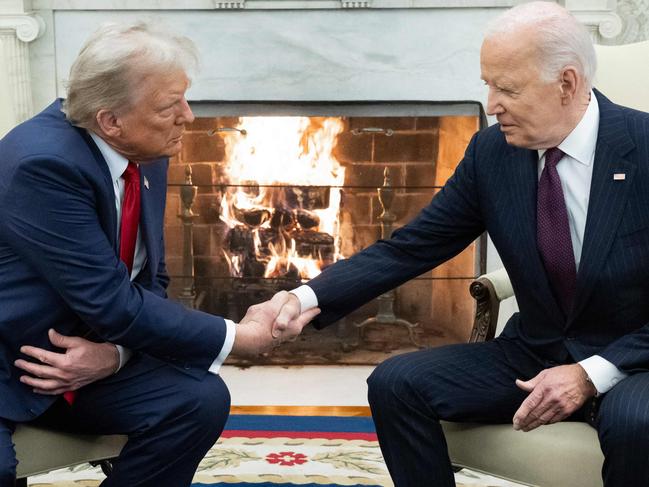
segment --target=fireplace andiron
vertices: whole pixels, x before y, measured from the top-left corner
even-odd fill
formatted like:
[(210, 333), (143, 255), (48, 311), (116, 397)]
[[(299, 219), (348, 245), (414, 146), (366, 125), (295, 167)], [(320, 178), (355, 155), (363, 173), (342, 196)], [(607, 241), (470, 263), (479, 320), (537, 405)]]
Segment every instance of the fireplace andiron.
[(205, 296), (205, 291), (201, 292), (198, 296), (195, 289), (194, 276), (193, 234), (193, 227), (194, 221), (199, 215), (194, 213), (192, 209), (193, 203), (197, 193), (197, 188), (192, 181), (192, 171), (191, 167), (188, 163), (185, 170), (185, 180), (183, 184), (180, 188), (180, 193), (182, 204), (181, 212), (178, 216), (183, 223), (183, 255), (182, 259), (183, 273), (182, 281), (183, 285), (182, 290), (177, 298), (181, 303), (190, 308), (195, 309), (199, 308)]
[[(418, 348), (423, 348), (417, 338), (416, 328), (419, 327), (419, 323), (412, 323), (396, 316), (394, 310), (394, 305), (396, 298), (396, 290), (393, 289), (383, 294), (376, 299), (378, 304), (378, 310), (376, 315), (366, 319), (360, 323), (354, 323), (354, 326), (358, 328), (358, 346), (364, 339), (365, 331), (367, 326), (372, 324), (391, 325), (396, 325), (403, 326), (407, 329), (410, 342)], [(384, 170), (384, 181), (382, 187), (377, 188), (378, 196), (383, 211), (380, 216), (381, 226), (381, 239), (389, 238), (392, 232), (393, 223), (396, 221), (396, 216), (391, 210), (394, 197), (394, 190), (392, 186), (392, 180), (387, 166)]]

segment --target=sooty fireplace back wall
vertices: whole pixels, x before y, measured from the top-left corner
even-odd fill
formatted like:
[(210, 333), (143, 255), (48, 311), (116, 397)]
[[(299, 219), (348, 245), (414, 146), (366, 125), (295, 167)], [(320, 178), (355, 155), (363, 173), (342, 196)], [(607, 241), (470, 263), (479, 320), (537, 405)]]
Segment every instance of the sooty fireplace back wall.
[[(411, 219), (434, 195), (453, 172), (471, 136), (482, 123), (478, 106), (447, 107), (387, 104), (379, 106), (317, 107), (275, 107), (268, 115), (264, 110), (236, 107), (217, 110), (216, 116), (200, 116), (187, 129), (182, 153), (171, 161), (165, 230), (168, 268), (172, 281), (170, 296), (177, 297), (188, 280), (187, 267), (183, 268), (183, 224), (179, 216), (183, 207), (180, 194), (190, 168), (195, 192), (192, 221), (194, 281), (201, 310), (239, 320), (249, 305), (265, 300), (281, 289), (291, 289), (318, 273), (323, 266), (350, 256)], [(360, 308), (345, 319), (320, 332), (307, 328), (300, 338), (253, 362), (274, 364), (377, 363), (394, 353), (466, 339), (470, 328), (473, 305), (467, 294), (468, 284), (484, 269), (480, 242), (476, 242), (455, 259)], [(229, 363), (247, 364), (252, 362), (231, 357)]]

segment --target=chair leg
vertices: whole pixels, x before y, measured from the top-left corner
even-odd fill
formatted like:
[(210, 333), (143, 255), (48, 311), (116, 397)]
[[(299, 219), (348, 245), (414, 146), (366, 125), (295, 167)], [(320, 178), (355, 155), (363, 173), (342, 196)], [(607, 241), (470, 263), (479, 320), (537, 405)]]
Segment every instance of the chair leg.
[(107, 477), (112, 473), (113, 467), (112, 460), (113, 462), (114, 458), (112, 459), (106, 459), (101, 461), (95, 462), (90, 462), (90, 463), (93, 467), (100, 466), (102, 470), (102, 471)]
[(27, 487), (27, 478), (20, 478), (15, 481), (15, 487)]

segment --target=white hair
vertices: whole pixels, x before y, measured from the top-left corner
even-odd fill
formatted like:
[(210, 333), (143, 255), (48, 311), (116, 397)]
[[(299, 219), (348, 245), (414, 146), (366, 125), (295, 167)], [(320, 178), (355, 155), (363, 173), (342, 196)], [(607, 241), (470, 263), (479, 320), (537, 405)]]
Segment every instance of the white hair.
[(96, 127), (95, 115), (99, 110), (104, 109), (119, 111), (129, 109), (135, 104), (142, 93), (138, 88), (142, 80), (148, 76), (159, 74), (175, 70), (182, 70), (188, 75), (198, 67), (198, 54), (193, 42), (185, 37), (175, 36), (166, 31), (158, 30), (143, 22), (125, 25), (112, 23), (104, 24), (86, 41), (71, 68), (67, 88), (67, 97), (63, 104), (63, 110), (70, 121), (75, 125), (86, 128)]
[(501, 34), (509, 34), (526, 29), (531, 29), (537, 34), (537, 46), (541, 63), (539, 67), (542, 79), (547, 82), (556, 80), (561, 70), (567, 66), (574, 66), (583, 77), (587, 88), (591, 89), (597, 66), (597, 60), (591, 37), (585, 26), (580, 23), (567, 9), (552, 2), (544, 1), (536, 1), (516, 6), (508, 10), (495, 19), (489, 24), (485, 33), (485, 39)]

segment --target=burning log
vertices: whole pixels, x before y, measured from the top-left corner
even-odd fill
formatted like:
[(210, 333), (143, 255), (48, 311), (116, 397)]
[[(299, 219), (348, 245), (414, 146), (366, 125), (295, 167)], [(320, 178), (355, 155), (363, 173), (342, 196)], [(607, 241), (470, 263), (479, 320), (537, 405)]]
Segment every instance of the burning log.
[(233, 207), (233, 212), (236, 219), (241, 222), (251, 227), (255, 228), (260, 226), (270, 219), (271, 214), (269, 210), (265, 208), (254, 208), (240, 209), (234, 206)]
[(295, 239), (297, 243), (302, 244), (306, 244), (316, 246), (333, 246), (334, 242), (334, 238), (330, 235), (323, 232), (319, 232), (311, 230), (298, 230), (291, 233), (291, 237)]
[(258, 278), (263, 278), (265, 273), (266, 267), (266, 262), (257, 260), (254, 254), (250, 255), (247, 255), (243, 262), (242, 271), (243, 277)]
[(293, 212), (285, 208), (278, 207), (274, 209), (272, 217), (270, 221), (270, 226), (275, 230), (288, 227), (293, 227), (295, 223), (295, 217)]
[(296, 230), (289, 235), (295, 240), (297, 254), (301, 257), (311, 258), (327, 263), (331, 263), (335, 254), (334, 238), (327, 233), (310, 230)]
[(281, 231), (281, 229), (269, 228), (259, 228), (259, 240), (260, 244), (258, 250), (261, 255), (266, 256), (272, 256), (271, 246), (276, 252), (286, 253), (286, 242), (288, 238), (285, 232)]
[(313, 212), (306, 210), (302, 209), (298, 209), (296, 212), (297, 220), (300, 225), (300, 227), (306, 230), (311, 229), (317, 228), (320, 223), (320, 219), (318, 215)]
[(254, 253), (254, 242), (252, 232), (251, 230), (243, 225), (237, 225), (230, 230), (227, 237), (228, 247), (231, 253)]

